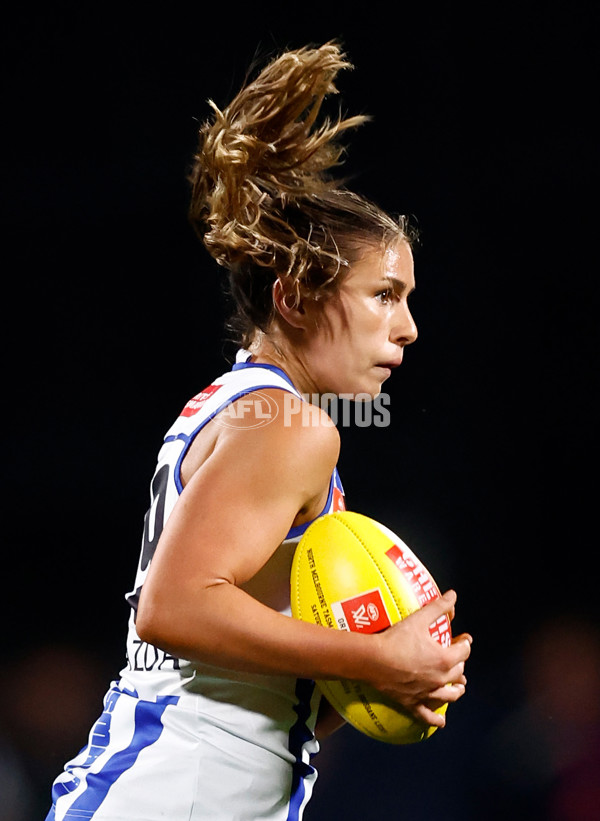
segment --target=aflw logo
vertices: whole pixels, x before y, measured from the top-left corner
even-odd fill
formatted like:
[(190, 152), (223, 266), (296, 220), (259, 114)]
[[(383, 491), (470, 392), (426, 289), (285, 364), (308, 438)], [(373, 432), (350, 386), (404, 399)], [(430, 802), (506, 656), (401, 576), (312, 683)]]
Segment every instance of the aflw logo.
[(362, 604), (355, 610), (351, 610), (351, 617), (357, 629), (361, 629), (370, 626), (372, 623), (377, 621), (379, 617), (379, 611), (376, 605), (370, 602), (369, 605)]
[(388, 615), (379, 589), (374, 589), (345, 600), (333, 603), (331, 607), (339, 629), (355, 632), (375, 633), (387, 628), (391, 623)]

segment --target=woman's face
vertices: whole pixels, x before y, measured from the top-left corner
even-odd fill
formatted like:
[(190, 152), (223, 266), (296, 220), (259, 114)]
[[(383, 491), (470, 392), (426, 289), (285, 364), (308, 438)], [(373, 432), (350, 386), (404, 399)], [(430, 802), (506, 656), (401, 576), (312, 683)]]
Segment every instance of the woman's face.
[(305, 303), (305, 309), (310, 318), (311, 324), (305, 333), (300, 354), (305, 372), (309, 374), (318, 393), (368, 394), (373, 398), (381, 392), (382, 385), (402, 362), (404, 347), (416, 340), (417, 330), (406, 300), (415, 287), (412, 253), (409, 244), (401, 241), (385, 251), (370, 249), (353, 265), (336, 294), (324, 302)]

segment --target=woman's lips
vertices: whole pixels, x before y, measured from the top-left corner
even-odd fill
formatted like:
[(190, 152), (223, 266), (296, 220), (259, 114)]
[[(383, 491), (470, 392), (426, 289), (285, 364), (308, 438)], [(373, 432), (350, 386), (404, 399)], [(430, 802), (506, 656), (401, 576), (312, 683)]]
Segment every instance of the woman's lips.
[(402, 359), (388, 362), (380, 363), (377, 364), (376, 367), (387, 370), (391, 373), (392, 370), (400, 366)]

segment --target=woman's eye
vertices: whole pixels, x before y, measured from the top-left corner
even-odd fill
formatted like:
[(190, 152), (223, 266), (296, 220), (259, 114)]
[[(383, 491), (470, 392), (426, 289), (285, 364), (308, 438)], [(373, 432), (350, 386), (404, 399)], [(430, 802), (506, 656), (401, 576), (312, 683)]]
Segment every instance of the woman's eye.
[(378, 292), (374, 297), (384, 304), (390, 301), (392, 297), (392, 290), (388, 288)]

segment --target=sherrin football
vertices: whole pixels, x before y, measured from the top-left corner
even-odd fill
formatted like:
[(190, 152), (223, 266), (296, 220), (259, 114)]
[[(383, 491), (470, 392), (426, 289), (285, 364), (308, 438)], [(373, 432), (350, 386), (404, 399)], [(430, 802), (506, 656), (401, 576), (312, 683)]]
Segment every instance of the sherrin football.
[[(440, 595), (438, 587), (428, 571), (408, 546), (386, 526), (362, 514), (345, 510), (322, 516), (311, 523), (296, 548), (291, 571), (291, 614), (296, 618), (334, 629), (376, 634), (403, 619)], [(402, 711), (396, 703), (366, 683), (348, 680), (330, 681), (316, 682), (323, 694), (340, 715), (358, 730), (374, 739), (392, 744), (409, 744), (419, 742), (432, 735), (436, 728), (421, 723)], [(449, 617), (444, 615), (429, 627), (431, 635), (444, 646), (451, 644), (451, 629)], [(448, 707), (445, 703), (437, 712), (444, 713)]]

